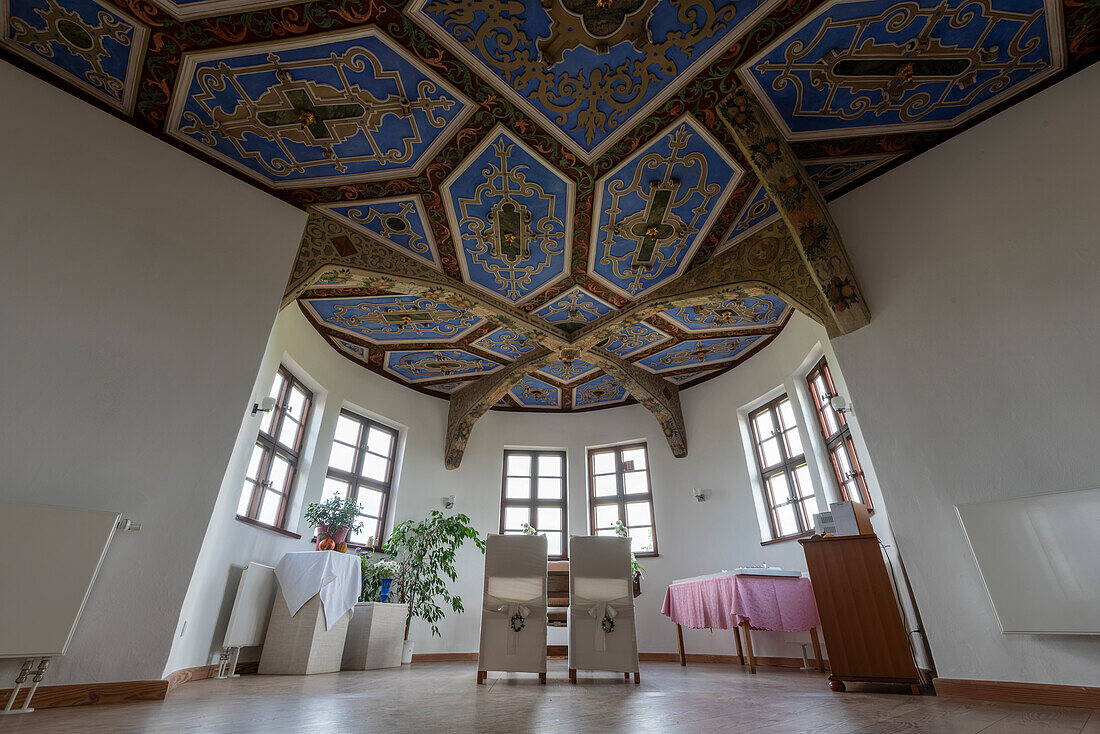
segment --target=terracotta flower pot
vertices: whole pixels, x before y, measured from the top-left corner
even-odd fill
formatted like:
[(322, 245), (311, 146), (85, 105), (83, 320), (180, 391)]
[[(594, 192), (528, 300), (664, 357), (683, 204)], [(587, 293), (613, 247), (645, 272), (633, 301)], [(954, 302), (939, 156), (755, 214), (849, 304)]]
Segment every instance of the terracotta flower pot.
[[(316, 550), (333, 550), (338, 545), (345, 542), (350, 529), (345, 526), (341, 526), (330, 531), (330, 525), (318, 525)], [(331, 540), (331, 548), (327, 541)], [(322, 548), (323, 543), (326, 547)]]

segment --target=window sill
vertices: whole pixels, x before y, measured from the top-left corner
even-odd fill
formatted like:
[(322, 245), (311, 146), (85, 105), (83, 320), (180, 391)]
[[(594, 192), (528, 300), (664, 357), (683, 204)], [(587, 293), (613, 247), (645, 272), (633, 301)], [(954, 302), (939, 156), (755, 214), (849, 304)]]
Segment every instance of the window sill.
[(636, 553), (633, 555), (637, 558), (659, 558), (659, 553), (654, 552), (652, 553)]
[(811, 537), (815, 533), (812, 531), (808, 531), (798, 534), (785, 536), (765, 541), (761, 541), (761, 546), (766, 546), (788, 541)]
[(295, 539), (301, 539), (301, 535), (288, 530), (267, 524), (246, 516), (236, 515), (235, 519), (241, 523), (289, 537)]

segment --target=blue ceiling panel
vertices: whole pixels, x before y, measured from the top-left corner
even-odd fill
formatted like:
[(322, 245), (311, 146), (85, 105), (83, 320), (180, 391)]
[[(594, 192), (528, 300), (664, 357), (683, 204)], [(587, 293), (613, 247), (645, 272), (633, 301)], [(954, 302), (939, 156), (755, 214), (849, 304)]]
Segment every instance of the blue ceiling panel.
[(491, 352), (511, 361), (534, 349), (537, 345), (524, 337), (507, 328), (503, 327), (473, 341), (472, 345)]
[(397, 342), (454, 341), (482, 323), (481, 318), (448, 305), (413, 296), (380, 296), (361, 298), (318, 299), (303, 299), (305, 306), (319, 321), (338, 330), (364, 337), (375, 342), (393, 343)]
[(605, 349), (618, 355), (624, 357), (669, 339), (668, 335), (644, 322), (639, 322), (625, 328), (620, 331), (604, 345)]
[(597, 297), (578, 287), (575, 287), (536, 310), (534, 314), (553, 324), (582, 324), (593, 321), (602, 316), (612, 311), (613, 307)]
[(787, 306), (786, 302), (775, 296), (762, 294), (762, 296), (728, 300), (719, 304), (665, 310), (662, 314), (684, 329), (692, 331), (711, 331), (752, 327), (774, 326), (786, 312)]
[(494, 371), (500, 367), (498, 363), (456, 348), (430, 351), (391, 351), (386, 353), (385, 370), (410, 382), (417, 382), (486, 374)]
[(621, 402), (627, 398), (627, 391), (609, 375), (606, 374), (574, 388), (573, 399), (573, 408), (579, 408), (590, 407)]
[(399, 251), (412, 256), (436, 268), (440, 267), (439, 258), (436, 247), (422, 202), (418, 195), (380, 200), (332, 204), (318, 207), (362, 233), (370, 239), (392, 247)]
[(560, 408), (561, 400), (560, 391), (557, 387), (529, 375), (522, 378), (510, 392), (511, 396), (523, 407), (536, 408)]
[(725, 362), (737, 359), (762, 337), (758, 336), (748, 337), (726, 337), (684, 341), (643, 359), (637, 363), (654, 372), (662, 372), (700, 365)]
[(564, 383), (572, 382), (598, 369), (596, 366), (580, 359), (575, 359), (568, 362), (562, 361), (555, 362), (539, 370), (540, 373)]

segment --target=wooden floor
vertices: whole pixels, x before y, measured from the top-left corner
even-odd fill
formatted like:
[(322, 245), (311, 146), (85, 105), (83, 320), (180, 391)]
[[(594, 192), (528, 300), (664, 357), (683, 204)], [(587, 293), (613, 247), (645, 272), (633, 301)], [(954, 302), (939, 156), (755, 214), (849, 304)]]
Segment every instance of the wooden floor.
[(372, 733), (551, 732), (562, 734), (577, 732), (746, 732), (840, 734), (977, 734), (1100, 734), (1100, 711), (869, 692), (830, 693), (822, 674), (767, 667), (752, 677), (741, 666), (697, 664), (684, 668), (674, 663), (642, 663), (642, 685), (625, 682), (620, 674), (580, 672), (578, 685), (569, 685), (565, 660), (551, 660), (548, 685), (540, 686), (535, 675), (489, 673), (487, 685), (475, 685), (476, 663), (423, 663), (392, 670), (291, 677), (249, 675), (229, 681), (207, 680), (185, 684), (163, 702), (52, 709), (14, 717), (0, 717), (0, 732), (55, 732), (62, 734), (150, 732), (233, 734), (239, 732), (322, 734), (326, 732)]

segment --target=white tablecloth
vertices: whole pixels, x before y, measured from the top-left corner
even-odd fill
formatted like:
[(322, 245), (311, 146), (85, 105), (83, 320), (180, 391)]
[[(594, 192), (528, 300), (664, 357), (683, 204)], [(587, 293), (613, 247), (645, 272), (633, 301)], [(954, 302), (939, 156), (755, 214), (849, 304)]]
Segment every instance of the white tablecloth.
[(319, 594), (325, 615), (326, 630), (330, 629), (358, 600), (362, 582), (360, 560), (358, 554), (345, 554), (332, 551), (310, 551), (286, 553), (276, 567), (275, 573), (291, 615), (296, 614), (315, 594)]

